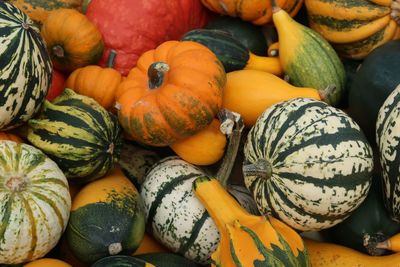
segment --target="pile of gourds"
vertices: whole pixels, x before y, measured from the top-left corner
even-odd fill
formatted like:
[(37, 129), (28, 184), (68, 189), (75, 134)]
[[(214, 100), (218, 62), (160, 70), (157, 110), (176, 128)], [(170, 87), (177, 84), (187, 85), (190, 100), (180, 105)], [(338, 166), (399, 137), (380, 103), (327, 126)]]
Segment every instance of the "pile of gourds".
[(352, 1), (294, 0), (251, 1), (181, 0), (165, 1), (127, 0), (64, 0), (42, 1), (13, 0), (0, 2), (0, 229), (0, 265), (33, 266), (169, 266), (398, 266), (400, 262), (400, 158), (400, 127), (397, 123), (400, 109), (400, 2), (396, 0), (356, 0)]

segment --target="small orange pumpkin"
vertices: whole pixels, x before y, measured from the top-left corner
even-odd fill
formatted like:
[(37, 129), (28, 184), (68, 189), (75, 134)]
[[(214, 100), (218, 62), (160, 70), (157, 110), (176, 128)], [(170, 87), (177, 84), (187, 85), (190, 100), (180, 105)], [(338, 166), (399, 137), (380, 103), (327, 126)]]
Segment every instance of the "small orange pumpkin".
[(18, 136), (17, 135), (5, 132), (0, 132), (0, 140), (8, 140), (13, 141), (19, 143), (23, 143), (23, 140)]
[(122, 84), (117, 93), (117, 101), (119, 121), (126, 132), (137, 142), (153, 146), (167, 146), (178, 140), (189, 136), (206, 127), (213, 119), (222, 106), (222, 92), (226, 82), (226, 74), (222, 65), (213, 52), (203, 45), (190, 41), (166, 41), (155, 49), (145, 52), (139, 59), (136, 67), (131, 70), (126, 81)]
[(97, 63), (102, 55), (104, 45), (101, 34), (94, 24), (84, 15), (78, 11), (73, 9), (60, 9), (50, 12), (50, 13), (44, 22), (41, 31), (41, 35), (47, 44), (47, 48), (51, 56), (54, 67), (61, 71), (70, 72), (78, 68)]
[(234, 17), (239, 17), (245, 21), (249, 21), (257, 25), (263, 25), (267, 23), (272, 21), (272, 2), (275, 1), (277, 5), (289, 13), (292, 17), (296, 15), (300, 9), (302, 5), (304, 0), (266, 0), (262, 1), (246, 0), (201, 0), (202, 3), (209, 9), (214, 12), (218, 13), (222, 15), (228, 15)]
[(25, 264), (24, 267), (72, 267), (72, 265), (58, 259), (48, 258), (43, 258), (27, 263), (29, 264)]
[(66, 87), (72, 89), (78, 93), (92, 98), (96, 100), (102, 106), (107, 109), (111, 108), (115, 102), (115, 93), (119, 84), (121, 83), (122, 77), (119, 72), (112, 68), (113, 62), (116, 55), (115, 51), (111, 51), (109, 59), (107, 66), (107, 68), (103, 68), (97, 65), (91, 65), (76, 69), (71, 73), (66, 82)]

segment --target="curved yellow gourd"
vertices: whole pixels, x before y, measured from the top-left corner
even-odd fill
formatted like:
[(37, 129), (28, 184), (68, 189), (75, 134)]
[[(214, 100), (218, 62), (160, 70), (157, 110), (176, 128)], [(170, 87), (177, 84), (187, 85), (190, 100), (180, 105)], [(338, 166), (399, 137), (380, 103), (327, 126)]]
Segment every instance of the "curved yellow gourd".
[(299, 97), (311, 98), (321, 100), (322, 92), (316, 89), (310, 88), (295, 87), (276, 76), (266, 72), (254, 70), (239, 70), (227, 73), (227, 81), (223, 97), (223, 107), (238, 113), (242, 116), (246, 127), (251, 127), (262, 113), (266, 109), (272, 105), (277, 103), (283, 101)]
[(244, 69), (253, 70), (258, 70), (263, 71), (279, 76), (283, 75), (283, 70), (279, 57), (273, 56), (267, 56), (269, 57), (262, 56), (258, 56), (250, 52), (249, 53), (249, 59)]
[(186, 161), (192, 164), (199, 165), (210, 165), (215, 163), (223, 157), (227, 141), (225, 136), (219, 129), (220, 125), (220, 121), (218, 119), (214, 119), (207, 127), (201, 130), (193, 135), (178, 141), (170, 145), (171, 149), (180, 157)]
[(346, 247), (334, 244), (328, 243), (324, 243), (306, 239), (303, 240), (307, 248), (312, 267), (384, 267), (393, 267), (400, 266), (400, 253), (398, 253), (386, 256), (370, 256)]

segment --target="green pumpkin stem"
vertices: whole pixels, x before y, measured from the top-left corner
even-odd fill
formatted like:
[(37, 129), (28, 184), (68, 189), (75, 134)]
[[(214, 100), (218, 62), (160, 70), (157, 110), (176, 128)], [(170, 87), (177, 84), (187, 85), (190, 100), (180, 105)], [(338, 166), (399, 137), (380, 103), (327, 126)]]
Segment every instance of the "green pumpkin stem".
[(65, 54), (63, 47), (60, 45), (56, 45), (52, 47), (52, 53), (58, 58), (64, 58)]
[(117, 54), (115, 50), (113, 49), (112, 49), (109, 54), (106, 66), (109, 68), (113, 68), (115, 61), (116, 56)]
[(223, 159), (220, 165), (216, 176), (222, 186), (226, 188), (228, 180), (235, 162), (241, 139), (241, 135), (244, 128), (244, 124), (242, 119), (240, 115), (226, 109), (222, 109), (217, 115), (221, 123), (220, 129), (224, 134), (228, 135), (228, 145)]
[(254, 163), (250, 163), (246, 161), (244, 162), (242, 170), (245, 177), (250, 176), (255, 176), (259, 178), (265, 179), (267, 180), (271, 178), (272, 174), (272, 167), (270, 163), (267, 160), (263, 159), (259, 159)]
[(158, 88), (163, 84), (165, 73), (169, 71), (169, 65), (166, 63), (159, 61), (161, 62), (155, 62), (150, 65), (148, 71), (148, 76), (149, 82), (148, 80), (148, 85), (150, 89), (154, 89)]

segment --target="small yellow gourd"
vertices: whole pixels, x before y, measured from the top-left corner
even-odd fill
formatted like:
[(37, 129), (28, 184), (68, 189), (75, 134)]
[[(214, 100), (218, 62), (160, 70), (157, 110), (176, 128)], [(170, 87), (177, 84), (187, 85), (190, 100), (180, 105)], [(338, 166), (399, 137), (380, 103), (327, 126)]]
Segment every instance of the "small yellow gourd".
[(250, 127), (255, 124), (256, 120), (262, 113), (266, 109), (276, 103), (294, 98), (303, 97), (321, 100), (325, 97), (325, 95), (331, 88), (322, 91), (317, 89), (301, 87), (296, 87), (288, 83), (282, 79), (270, 73), (256, 70), (240, 70), (227, 73), (227, 84), (226, 84), (223, 96), (223, 107), (230, 110), (241, 114), (246, 127)]
[(349, 248), (335, 244), (318, 242), (308, 239), (304, 239), (304, 242), (307, 248), (309, 255), (310, 260), (313, 267), (383, 267), (395, 267), (400, 266), (400, 253), (384, 256), (370, 256)]

